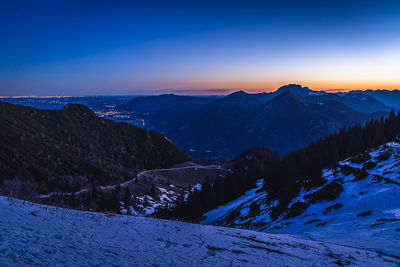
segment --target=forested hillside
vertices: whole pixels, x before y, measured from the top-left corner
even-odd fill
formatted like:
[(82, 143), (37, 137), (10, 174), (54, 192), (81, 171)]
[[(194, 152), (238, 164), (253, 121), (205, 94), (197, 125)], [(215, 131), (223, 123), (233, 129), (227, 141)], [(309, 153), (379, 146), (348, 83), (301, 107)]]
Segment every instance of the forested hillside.
[[(32, 199), (42, 195), (44, 199), (49, 193), (54, 197), (53, 201), (59, 204), (68, 200), (58, 198), (57, 193), (70, 193), (69, 206), (80, 207), (85, 203), (93, 201), (103, 203), (107, 209), (110, 205), (119, 207), (119, 202), (117, 198), (111, 198), (112, 193), (100, 194), (97, 187), (118, 184), (135, 178), (140, 170), (172, 167), (175, 164), (187, 161), (189, 158), (164, 136), (158, 133), (144, 130), (126, 123), (118, 123), (97, 117), (92, 111), (83, 105), (75, 104), (69, 104), (59, 111), (53, 110), (42, 110), (0, 102), (0, 146), (2, 150), (0, 154), (0, 190), (4, 194), (26, 199)], [(80, 194), (75, 197), (73, 193), (83, 190), (92, 192), (81, 199), (77, 199)]]
[[(246, 161), (235, 161), (243, 164), (235, 164), (234, 174), (225, 181), (211, 181), (204, 183), (200, 192), (196, 191), (189, 195), (187, 201), (183, 201), (175, 206), (167, 207), (159, 212), (161, 217), (195, 220), (200, 218), (201, 214), (198, 210), (206, 212), (241, 195), (247, 190), (255, 186), (257, 180), (263, 178), (264, 182), (261, 190), (268, 192), (268, 197), (276, 200), (278, 204), (274, 209), (275, 217), (287, 211), (290, 203), (302, 190), (307, 190), (325, 185), (327, 181), (322, 174), (323, 169), (335, 166), (340, 160), (357, 155), (368, 149), (375, 148), (389, 141), (393, 141), (400, 132), (400, 114), (392, 111), (388, 117), (368, 122), (364, 127), (357, 125), (344, 129), (317, 141), (302, 149), (290, 153), (282, 157), (270, 153), (266, 154), (254, 154), (250, 149), (240, 157)], [(336, 181), (329, 184), (321, 194), (317, 196), (320, 200), (335, 199), (343, 190), (342, 185)], [(237, 190), (220, 192), (220, 183), (227, 183), (226, 188), (233, 188)], [(359, 175), (364, 176), (366, 171), (361, 169)], [(190, 212), (196, 210), (196, 215)], [(220, 198), (213, 198), (214, 194)]]

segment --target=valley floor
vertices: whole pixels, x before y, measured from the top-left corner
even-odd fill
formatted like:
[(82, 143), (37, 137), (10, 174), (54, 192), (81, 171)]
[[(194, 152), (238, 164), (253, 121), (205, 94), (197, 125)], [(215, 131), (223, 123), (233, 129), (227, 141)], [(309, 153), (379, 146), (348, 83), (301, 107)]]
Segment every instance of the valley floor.
[(399, 266), (400, 259), (365, 250), (301, 239), (288, 235), (269, 234), (244, 230), (186, 223), (139, 217), (84, 212), (34, 204), (29, 202), (0, 197), (0, 265), (12, 266), (29, 265), (42, 265), (91, 266), (95, 265), (118, 266), (277, 266), (325, 266), (329, 265), (384, 266)]

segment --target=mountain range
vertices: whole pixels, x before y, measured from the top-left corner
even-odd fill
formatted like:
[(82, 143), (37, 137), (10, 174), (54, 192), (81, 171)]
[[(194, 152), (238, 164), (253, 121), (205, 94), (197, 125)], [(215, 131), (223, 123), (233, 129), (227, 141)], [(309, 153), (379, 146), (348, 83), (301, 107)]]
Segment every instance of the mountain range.
[[(281, 87), (274, 92), (253, 94), (239, 91), (226, 96), (188, 96), (168, 94), (155, 96), (113, 96), (81, 97), (41, 98), (4, 98), (2, 101), (45, 109), (60, 109), (69, 102), (87, 105), (91, 109), (99, 116), (108, 119), (125, 122), (147, 129), (163, 133), (182, 150), (194, 158), (204, 163), (216, 163), (230, 160), (249, 147), (256, 146), (266, 146), (275, 150), (281, 155), (302, 147), (328, 134), (358, 123), (362, 124), (367, 121), (384, 115), (392, 109), (399, 110), (400, 91), (376, 90), (356, 91), (333, 93), (322, 91), (315, 91), (297, 84), (290, 84)], [(283, 96), (280, 100), (279, 95), (290, 92), (292, 97)], [(273, 112), (275, 107), (280, 112)]]
[(165, 134), (180, 148), (187, 153), (198, 159), (204, 158), (229, 159), (237, 155), (249, 147), (256, 146), (263, 146), (276, 150), (280, 155), (290, 152), (344, 127), (368, 121), (379, 117), (391, 110), (389, 106), (370, 96), (359, 93), (349, 93), (344, 95), (329, 93), (322, 91), (313, 91), (306, 87), (292, 84), (280, 88), (276, 91), (271, 93), (249, 94), (241, 90), (221, 98), (215, 98), (169, 95), (142, 97), (136, 98), (127, 103), (117, 106), (117, 110), (124, 111), (128, 110), (133, 112), (131, 116), (145, 121), (144, 127)]

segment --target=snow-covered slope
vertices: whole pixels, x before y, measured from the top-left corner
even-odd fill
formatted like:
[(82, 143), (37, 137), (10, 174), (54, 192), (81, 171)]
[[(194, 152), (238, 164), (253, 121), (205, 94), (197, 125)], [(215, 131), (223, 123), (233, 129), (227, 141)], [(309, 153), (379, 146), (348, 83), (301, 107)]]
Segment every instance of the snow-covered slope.
[[(275, 233), (287, 233), (299, 235), (305, 238), (368, 249), (382, 252), (393, 255), (400, 256), (400, 143), (387, 143), (379, 148), (341, 162), (334, 169), (324, 170), (324, 175), (329, 183), (319, 188), (315, 188), (309, 191), (304, 190), (290, 203), (288, 212), (282, 214), (274, 215), (274, 208), (278, 204), (276, 200), (269, 198), (266, 192), (254, 189), (250, 191), (243, 197), (207, 213), (202, 223), (237, 227)], [(327, 192), (331, 192), (335, 188), (340, 190), (340, 184), (343, 191), (335, 198), (321, 201), (321, 195), (326, 199)], [(259, 180), (260, 189), (263, 181)]]
[(400, 259), (373, 252), (358, 249), (301, 239), (287, 235), (278, 235), (228, 228), (192, 224), (141, 217), (125, 216), (115, 216), (71, 210), (35, 204), (18, 200), (0, 197), (0, 265), (4, 266), (36, 265), (91, 266), (95, 265), (116, 266), (277, 266), (303, 266), (310, 265), (319, 266), (351, 264), (361, 266), (369, 265), (384, 266), (395, 266), (400, 264)]

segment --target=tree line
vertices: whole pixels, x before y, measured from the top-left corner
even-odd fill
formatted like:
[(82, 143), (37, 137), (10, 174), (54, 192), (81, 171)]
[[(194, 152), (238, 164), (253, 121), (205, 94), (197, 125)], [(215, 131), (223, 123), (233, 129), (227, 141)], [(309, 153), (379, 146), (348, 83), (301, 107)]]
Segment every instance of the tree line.
[[(256, 161), (243, 161), (243, 156), (248, 157), (249, 153), (244, 153), (241, 159), (236, 159), (232, 174), (222, 179), (205, 179), (200, 190), (193, 190), (185, 199), (183, 196), (179, 197), (175, 205), (162, 207), (155, 213), (155, 217), (181, 219), (189, 221), (198, 221), (202, 214), (237, 198), (251, 188), (254, 188), (257, 180), (263, 178), (264, 182), (263, 190), (268, 191), (269, 195), (275, 198), (284, 206), (294, 197), (298, 194), (302, 187), (308, 189), (322, 185), (326, 182), (321, 173), (323, 169), (335, 166), (339, 161), (359, 154), (366, 150), (375, 148), (389, 141), (393, 141), (400, 132), (400, 112), (396, 114), (393, 109), (388, 117), (370, 121), (364, 125), (357, 124), (320, 139), (304, 148), (289, 153), (281, 157), (268, 153), (259, 153), (252, 153)], [(263, 148), (254, 148), (259, 150)]]
[(194, 222), (198, 221), (202, 214), (239, 197), (247, 191), (256, 186), (256, 181), (265, 174), (265, 169), (270, 168), (270, 164), (277, 158), (279, 158), (278, 154), (266, 148), (256, 147), (247, 150), (237, 158), (233, 160), (232, 167), (233, 172), (225, 177), (219, 177), (218, 175), (213, 179), (206, 177), (201, 184), (201, 190), (192, 189), (186, 198), (183, 196), (178, 197), (177, 201), (172, 205), (167, 205), (158, 209), (153, 216), (168, 219), (174, 218)]
[(291, 200), (302, 188), (309, 189), (324, 184), (325, 180), (321, 175), (322, 169), (333, 167), (341, 160), (357, 155), (369, 149), (375, 148), (389, 141), (393, 141), (400, 131), (400, 112), (396, 114), (393, 109), (387, 118), (382, 117), (379, 119), (368, 122), (363, 126), (359, 124), (346, 128), (341, 129), (340, 131), (320, 139), (302, 149), (289, 153), (276, 162), (266, 172), (264, 178), (264, 188), (280, 201), (286, 202)]

